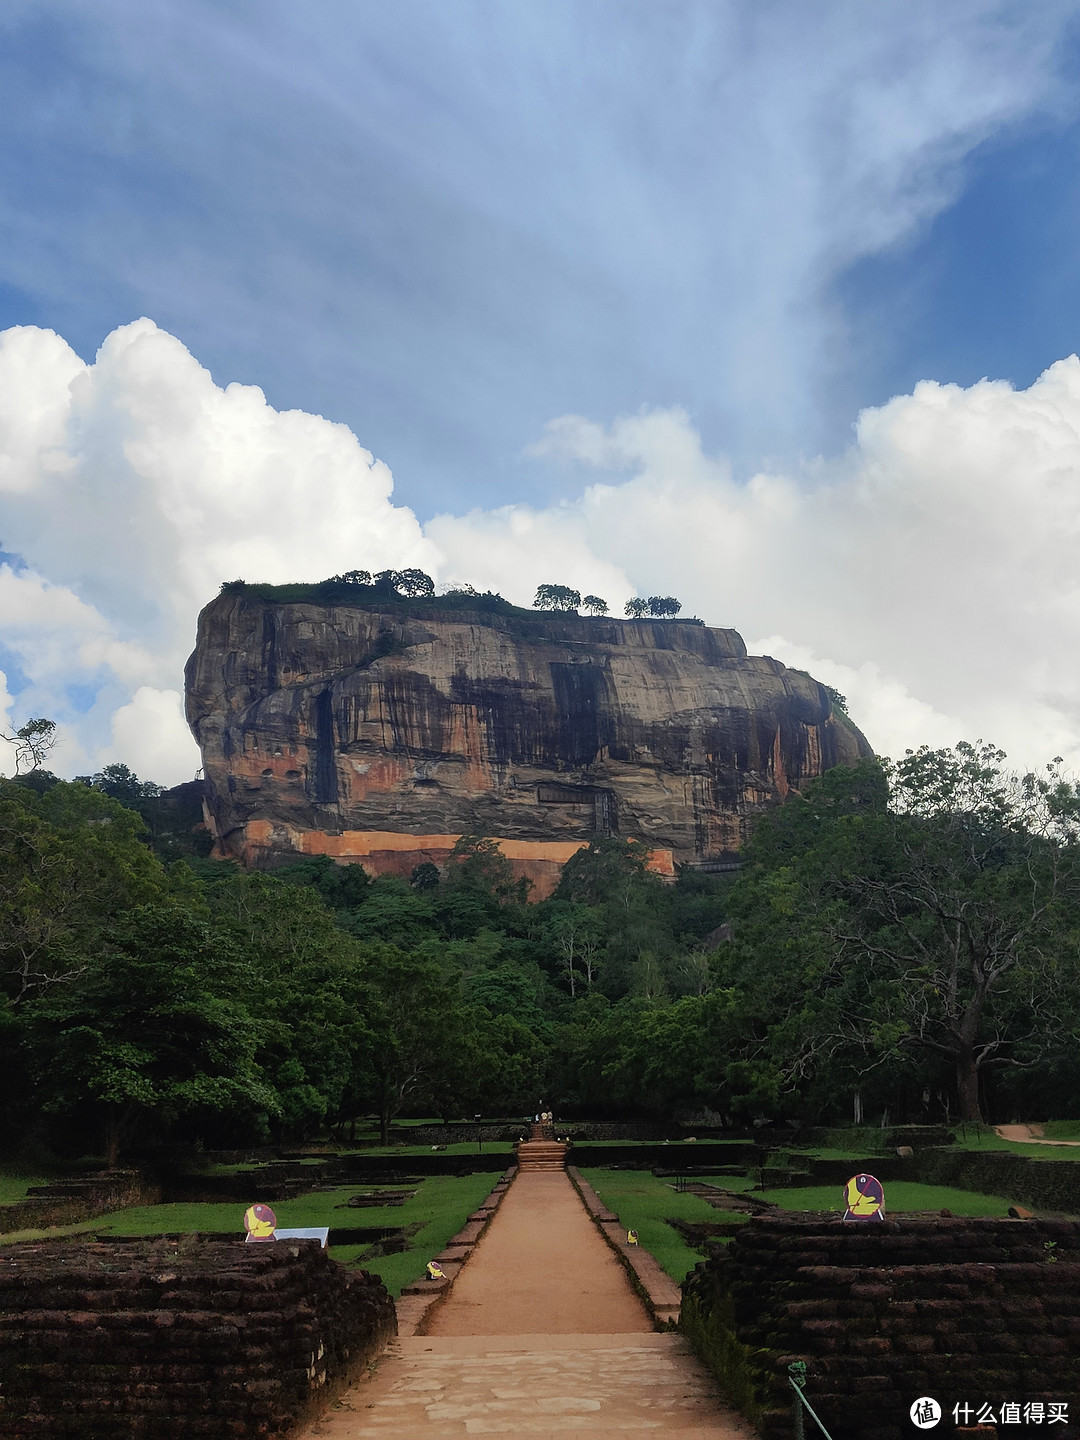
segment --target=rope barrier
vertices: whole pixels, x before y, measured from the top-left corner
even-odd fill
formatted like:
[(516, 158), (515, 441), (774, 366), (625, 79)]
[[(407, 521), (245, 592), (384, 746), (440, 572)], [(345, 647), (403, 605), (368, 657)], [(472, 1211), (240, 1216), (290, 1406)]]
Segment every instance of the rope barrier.
[[(810, 1414), (827, 1440), (833, 1439), (804, 1394), (806, 1363), (800, 1361), (788, 1365), (789, 1374), (788, 1379), (798, 1399)], [(803, 1440), (804, 1431), (802, 1409), (796, 1405), (795, 1420), (796, 1440)]]

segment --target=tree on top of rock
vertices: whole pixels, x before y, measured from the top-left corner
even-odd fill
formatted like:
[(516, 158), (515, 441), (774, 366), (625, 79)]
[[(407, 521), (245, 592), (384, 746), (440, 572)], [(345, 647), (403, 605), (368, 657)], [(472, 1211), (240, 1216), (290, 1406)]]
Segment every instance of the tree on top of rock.
[(582, 602), (580, 593), (570, 587), (554, 584), (541, 584), (537, 589), (533, 604), (535, 608), (572, 613), (576, 613)]
[(385, 593), (403, 595), (409, 598), (427, 597), (434, 594), (435, 587), (432, 578), (420, 569), (411, 568), (402, 570), (389, 569), (375, 574), (373, 578), (375, 586)]
[(435, 588), (433, 579), (421, 570), (413, 568), (396, 572), (394, 583), (399, 592), (411, 598), (432, 596)]
[(626, 602), (623, 613), (629, 618), (667, 618), (676, 616), (682, 608), (681, 602), (674, 596), (652, 596), (647, 598), (633, 597)]
[(608, 602), (601, 597), (594, 595), (585, 595), (582, 601), (582, 606), (593, 615), (599, 616), (606, 615), (609, 610)]

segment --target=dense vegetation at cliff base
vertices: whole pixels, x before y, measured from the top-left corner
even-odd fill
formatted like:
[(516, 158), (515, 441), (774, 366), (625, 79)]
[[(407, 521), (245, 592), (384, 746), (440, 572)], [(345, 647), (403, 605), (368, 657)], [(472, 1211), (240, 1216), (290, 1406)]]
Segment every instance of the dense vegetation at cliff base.
[(426, 864), (408, 881), (313, 859), (264, 875), (192, 854), (178, 861), (174, 834), (154, 822), (155, 789), (118, 770), (94, 783), (56, 782), (42, 772), (0, 784), (0, 1075), (4, 1089), (0, 1144), (44, 1154), (105, 1153), (109, 1159), (171, 1139), (219, 1145), (346, 1135), (360, 1116), (526, 1114), (543, 1099), (562, 1115), (696, 1117), (740, 1125), (771, 1118), (822, 1124), (850, 1118), (856, 1093), (868, 1119), (1074, 1114), (1080, 1005), (1080, 796), (1055, 772), (1011, 778), (998, 751), (964, 746), (832, 771), (761, 823), (737, 878), (685, 872), (667, 886), (647, 869), (640, 845), (599, 836), (567, 864), (554, 897), (533, 905), (491, 840), (464, 836), (443, 873)]

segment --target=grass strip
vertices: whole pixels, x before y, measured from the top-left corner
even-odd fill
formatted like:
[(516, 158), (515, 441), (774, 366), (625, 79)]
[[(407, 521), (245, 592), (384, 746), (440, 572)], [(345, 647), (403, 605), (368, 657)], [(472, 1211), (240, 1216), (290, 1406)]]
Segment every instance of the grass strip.
[(642, 1171), (619, 1171), (587, 1166), (580, 1171), (608, 1208), (618, 1215), (622, 1228), (636, 1230), (641, 1244), (651, 1253), (669, 1276), (679, 1284), (703, 1255), (690, 1248), (667, 1220), (680, 1219), (695, 1222), (715, 1221), (718, 1213), (700, 1197), (675, 1191), (672, 1183)]
[(29, 1188), (51, 1183), (46, 1177), (17, 1174), (9, 1172), (0, 1173), (0, 1203), (8, 1203), (15, 1202), (25, 1199)]
[[(1006, 1140), (985, 1127), (977, 1132), (970, 1128), (966, 1136), (961, 1130), (956, 1130), (956, 1143), (948, 1148), (970, 1152), (1003, 1152), (1043, 1160), (1080, 1160), (1080, 1147), (1045, 1145), (1030, 1142)], [(1050, 1122), (1044, 1127), (1046, 1139), (1072, 1139), (1072, 1135), (1052, 1133), (1054, 1122)], [(1066, 1126), (1076, 1122), (1059, 1122)]]
[(1080, 1141), (1080, 1120), (1060, 1120), (1045, 1122), (1042, 1126), (1044, 1138), (1060, 1140)]
[(485, 1139), (481, 1151), (475, 1141), (448, 1144), (444, 1146), (396, 1144), (387, 1146), (365, 1146), (361, 1149), (344, 1150), (340, 1153), (364, 1156), (377, 1156), (398, 1157), (429, 1154), (436, 1150), (449, 1155), (474, 1156), (491, 1153), (509, 1156), (513, 1153), (513, 1143), (509, 1141), (490, 1141)]

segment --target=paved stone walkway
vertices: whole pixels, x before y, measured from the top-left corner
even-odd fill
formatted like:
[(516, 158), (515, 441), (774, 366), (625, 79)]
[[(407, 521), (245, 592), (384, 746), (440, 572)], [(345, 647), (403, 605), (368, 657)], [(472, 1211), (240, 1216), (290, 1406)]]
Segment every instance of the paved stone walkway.
[(753, 1429), (721, 1404), (709, 1377), (678, 1334), (634, 1333), (605, 1335), (456, 1337), (446, 1338), (416, 1336), (394, 1342), (371, 1380), (351, 1390), (310, 1434), (324, 1440), (462, 1440), (471, 1436), (528, 1436), (532, 1440), (648, 1440), (753, 1440)]
[(655, 1333), (617, 1258), (599, 1234), (564, 1172), (524, 1171), (517, 1175), (486, 1233), (445, 1300), (427, 1319), (427, 1333), (393, 1341), (369, 1378), (345, 1394), (322, 1419), (304, 1431), (303, 1440), (461, 1440), (470, 1436), (528, 1436), (530, 1440), (646, 1440), (753, 1440), (754, 1430), (721, 1400), (712, 1379), (677, 1333)]

